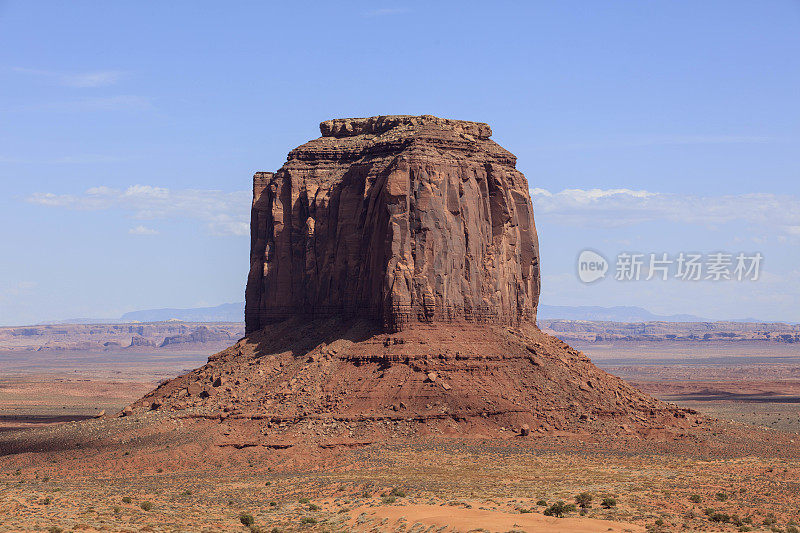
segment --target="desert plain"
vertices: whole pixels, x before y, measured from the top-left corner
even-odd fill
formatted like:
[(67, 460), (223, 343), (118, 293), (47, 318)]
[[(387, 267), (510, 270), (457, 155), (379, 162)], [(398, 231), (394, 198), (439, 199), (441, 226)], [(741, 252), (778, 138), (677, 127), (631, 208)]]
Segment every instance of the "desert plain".
[[(608, 439), (581, 432), (544, 432), (523, 438), (511, 427), (501, 439), (465, 434), (456, 440), (435, 435), (329, 447), (301, 443), (285, 448), (216, 446), (204, 437), (205, 419), (164, 420), (159, 432), (139, 432), (129, 443), (95, 448), (78, 444), (64, 449), (5, 454), (0, 460), (0, 531), (352, 531), (795, 531), (800, 515), (800, 343), (757, 340), (648, 340), (572, 341), (599, 368), (620, 376), (656, 398), (698, 411), (710, 419), (709, 428), (694, 438), (647, 439), (621, 431), (618, 438)], [(0, 435), (5, 442), (40, 432), (84, 433), (111, 427), (95, 418), (100, 412), (115, 413), (163, 381), (201, 365), (224, 344), (216, 340), (146, 348), (30, 349), (17, 346), (0, 352)], [(558, 501), (575, 504), (575, 496), (586, 492), (592, 497), (561, 518), (543, 513)], [(112, 419), (123, 432), (141, 422), (136, 416)]]

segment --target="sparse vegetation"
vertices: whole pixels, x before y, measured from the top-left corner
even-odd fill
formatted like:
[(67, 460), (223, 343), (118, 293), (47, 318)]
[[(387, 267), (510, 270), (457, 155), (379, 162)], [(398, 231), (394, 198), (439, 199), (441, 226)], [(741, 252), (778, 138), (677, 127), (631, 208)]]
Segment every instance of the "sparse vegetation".
[(303, 517), (301, 520), (301, 524), (306, 525), (312, 525), (317, 523), (316, 519), (312, 517)]
[(124, 503), (129, 504), (133, 503), (132, 502), (132, 498), (128, 496), (124, 496), (126, 497), (122, 497), (121, 501)]
[(240, 522), (246, 527), (250, 528), (254, 525), (255, 521), (254, 517), (250, 514), (246, 513), (240, 513), (239, 518)]
[(566, 504), (562, 501), (558, 501), (547, 508), (544, 512), (544, 516), (552, 516), (561, 518), (566, 514), (576, 511), (576, 506), (572, 504)]
[(696, 494), (693, 494), (689, 497), (689, 501), (693, 503), (698, 504), (702, 502), (702, 499), (700, 495)]
[(308, 509), (312, 511), (317, 511), (319, 510), (319, 506), (315, 504), (312, 503), (308, 505)]
[(151, 511), (154, 506), (152, 502), (148, 501), (143, 501), (140, 505), (141, 509), (145, 511)]
[(396, 498), (393, 496), (388, 496), (388, 495), (382, 497), (382, 502), (385, 504), (391, 504), (396, 502)]
[(542, 506), (546, 507), (548, 505), (546, 501), (547, 500), (541, 499), (536, 502), (537, 507), (538, 506)]
[(727, 494), (723, 492), (720, 492), (715, 495), (715, 499), (718, 501), (723, 502), (727, 500), (728, 499), (728, 495)]
[(300, 504), (308, 504), (310, 501), (310, 499), (306, 497), (302, 497), (298, 500)]
[(611, 497), (605, 497), (601, 502), (601, 506), (606, 509), (609, 509), (617, 506), (617, 501), (615, 498)]
[(574, 497), (576, 504), (583, 509), (590, 508), (593, 497), (590, 493), (586, 492), (582, 492)]

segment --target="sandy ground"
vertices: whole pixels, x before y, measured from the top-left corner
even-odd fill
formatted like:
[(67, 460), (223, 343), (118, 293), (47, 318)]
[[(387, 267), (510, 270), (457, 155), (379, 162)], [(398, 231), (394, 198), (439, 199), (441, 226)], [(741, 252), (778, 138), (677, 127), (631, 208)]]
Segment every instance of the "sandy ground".
[[(106, 451), (78, 448), (56, 455), (32, 453), (0, 457), (0, 531), (245, 531), (240, 515), (253, 515), (253, 531), (644, 531), (789, 531), (800, 518), (800, 459), (788, 449), (770, 443), (780, 436), (800, 442), (800, 411), (798, 381), (792, 378), (791, 351), (780, 351), (772, 363), (761, 359), (698, 365), (696, 360), (721, 357), (769, 357), (769, 353), (741, 346), (731, 355), (718, 346), (708, 353), (679, 352), (664, 344), (661, 354), (651, 345), (641, 350), (646, 365), (614, 364), (629, 369), (629, 378), (651, 394), (719, 417), (742, 435), (750, 435), (760, 443), (709, 440), (701, 446), (662, 446), (634, 440), (620, 446), (580, 437), (540, 437), (524, 442), (437, 442), (392, 443), (338, 451), (323, 457), (318, 450), (227, 449), (201, 464), (187, 462), (188, 455), (203, 456), (204, 442), (191, 442), (197, 421), (186, 420), (174, 429), (190, 442), (185, 446), (148, 442), (145, 455), (136, 457), (122, 449)], [(159, 360), (115, 362), (112, 376), (91, 357), (37, 362), (36, 368), (0, 375), (0, 432), (31, 425), (54, 425), (121, 408), (167, 375), (178, 374), (186, 359), (159, 366)], [(577, 493), (590, 492), (594, 499), (583, 518), (574, 512), (561, 519), (544, 516), (540, 501), (572, 503)], [(610, 359), (635, 359), (636, 349), (588, 353), (601, 367)], [(617, 505), (607, 509), (598, 505), (604, 497), (615, 497)], [(783, 372), (784, 379), (762, 379)], [(86, 466), (94, 462), (107, 465), (100, 469)], [(207, 354), (193, 354), (203, 362)]]

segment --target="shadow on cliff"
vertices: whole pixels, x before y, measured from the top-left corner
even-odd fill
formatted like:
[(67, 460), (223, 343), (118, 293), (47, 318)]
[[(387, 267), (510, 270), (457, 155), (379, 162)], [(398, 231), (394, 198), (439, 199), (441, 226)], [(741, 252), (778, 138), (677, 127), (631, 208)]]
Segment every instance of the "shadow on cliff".
[[(302, 357), (320, 345), (331, 345), (340, 340), (355, 343), (362, 342), (384, 331), (379, 321), (356, 318), (322, 318), (312, 319), (301, 317), (295, 317), (268, 325), (242, 339), (236, 346), (243, 344), (252, 357), (290, 352), (295, 357)], [(233, 347), (211, 357), (210, 360), (227, 355), (237, 347)]]

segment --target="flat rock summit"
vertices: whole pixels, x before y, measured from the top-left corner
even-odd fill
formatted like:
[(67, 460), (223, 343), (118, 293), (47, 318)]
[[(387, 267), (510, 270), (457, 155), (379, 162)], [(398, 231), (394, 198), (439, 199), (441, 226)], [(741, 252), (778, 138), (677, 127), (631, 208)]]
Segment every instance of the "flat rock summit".
[(322, 136), (290, 151), (286, 164), (276, 172), (259, 172), (254, 175), (250, 268), (246, 292), (246, 337), (228, 349), (212, 356), (206, 366), (167, 382), (120, 413), (123, 417), (158, 412), (174, 417), (220, 421), (214, 441), (217, 446), (288, 448), (302, 443), (326, 447), (374, 442), (395, 436), (523, 437), (552, 432), (678, 436), (704, 421), (694, 413), (655, 400), (594, 366), (586, 356), (535, 327), (540, 283), (538, 244), (527, 180), (515, 167), (516, 157), (492, 141), (489, 125), (427, 116), (383, 116), (370, 118), (329, 120), (320, 125)]

